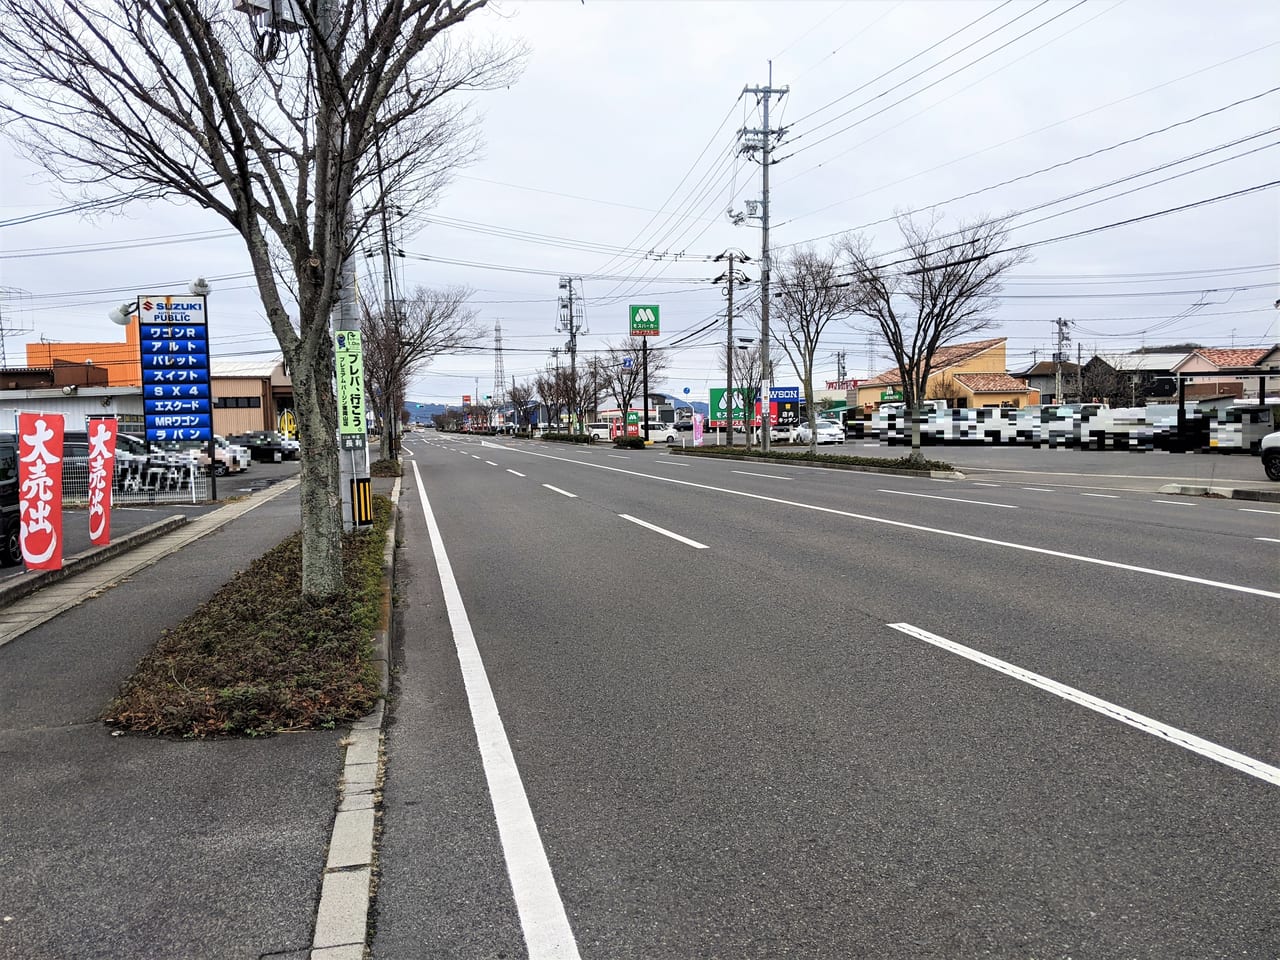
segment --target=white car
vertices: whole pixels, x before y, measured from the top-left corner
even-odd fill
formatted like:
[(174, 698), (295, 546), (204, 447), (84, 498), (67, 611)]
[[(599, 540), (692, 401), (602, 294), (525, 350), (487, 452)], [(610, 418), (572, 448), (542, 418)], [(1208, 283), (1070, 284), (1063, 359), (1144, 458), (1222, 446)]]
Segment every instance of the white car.
[(842, 443), (845, 439), (845, 432), (842, 426), (837, 422), (825, 420), (817, 420), (812, 429), (809, 423), (803, 421), (793, 432), (793, 442), (800, 444), (809, 444), (815, 432), (818, 444), (829, 443)]
[[(673, 443), (678, 441), (678, 433), (672, 424), (658, 423), (648, 423), (648, 439), (655, 443)], [(645, 436), (644, 431), (642, 427), (640, 436)]]
[(1280, 430), (1269, 434), (1260, 441), (1259, 451), (1267, 477), (1273, 481), (1280, 481)]

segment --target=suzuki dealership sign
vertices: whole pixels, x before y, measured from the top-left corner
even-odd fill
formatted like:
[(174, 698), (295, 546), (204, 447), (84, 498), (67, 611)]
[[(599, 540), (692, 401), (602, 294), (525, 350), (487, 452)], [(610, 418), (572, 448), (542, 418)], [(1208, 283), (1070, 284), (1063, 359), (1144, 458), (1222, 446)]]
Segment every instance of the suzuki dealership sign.
[(146, 440), (151, 441), (209, 441), (212, 437), (209, 358), (205, 296), (142, 295), (138, 300), (138, 309)]

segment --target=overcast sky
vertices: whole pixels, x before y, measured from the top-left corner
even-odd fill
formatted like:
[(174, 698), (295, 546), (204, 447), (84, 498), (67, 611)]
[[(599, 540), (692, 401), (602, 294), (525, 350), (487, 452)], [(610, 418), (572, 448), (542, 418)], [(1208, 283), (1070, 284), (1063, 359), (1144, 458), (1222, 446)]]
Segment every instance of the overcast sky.
[[(1023, 210), (1011, 239), (1038, 242), (1280, 181), (1280, 19), (1273, 3), (1142, 0), (764, 2), (609, 0), (503, 3), (473, 27), (523, 39), (531, 52), (522, 78), (510, 88), (478, 97), (485, 149), (432, 208), (412, 211), (423, 229), (404, 239), (401, 281), (406, 287), (467, 284), (486, 333), (485, 350), (436, 361), (411, 385), (410, 400), (459, 403), (462, 394), (493, 391), (493, 325), (501, 321), (505, 377), (523, 379), (544, 368), (566, 337), (555, 330), (558, 276), (582, 277), (589, 332), (578, 341), (581, 356), (624, 337), (629, 302), (661, 305), (662, 347), (707, 324), (725, 309), (711, 257), (733, 246), (760, 257), (759, 221), (734, 226), (724, 212), (760, 195), (760, 166), (737, 152), (739, 128), (760, 126), (759, 102), (742, 88), (768, 84), (790, 90), (772, 105), (771, 122), (786, 127), (770, 172), (774, 250), (863, 229), (881, 251), (899, 246), (893, 213), (937, 205), (948, 221)], [(993, 333), (1008, 338), (1011, 371), (1051, 355), (1056, 317), (1074, 320), (1072, 350), (1109, 351), (1190, 340), (1214, 346), (1270, 345), (1280, 340), (1280, 191), (1273, 188), (1073, 239), (1038, 245), (1006, 286)], [(278, 351), (248, 282), (248, 259), (220, 220), (190, 207), (137, 206), (126, 217), (94, 221), (60, 215), (17, 226), (10, 221), (64, 205), (48, 175), (0, 144), (0, 286), (6, 290), (4, 361), (21, 366), (29, 340), (122, 340), (106, 312), (139, 292), (181, 292), (197, 274), (211, 278), (210, 319), (214, 356), (267, 356)], [(701, 400), (722, 378), (723, 322), (671, 349), (666, 390)], [(821, 351), (819, 380), (834, 375), (840, 350), (851, 378), (888, 366), (858, 322), (833, 327)], [(380, 291), (376, 263), (361, 277), (364, 291)], [(778, 383), (798, 382), (778, 360)]]

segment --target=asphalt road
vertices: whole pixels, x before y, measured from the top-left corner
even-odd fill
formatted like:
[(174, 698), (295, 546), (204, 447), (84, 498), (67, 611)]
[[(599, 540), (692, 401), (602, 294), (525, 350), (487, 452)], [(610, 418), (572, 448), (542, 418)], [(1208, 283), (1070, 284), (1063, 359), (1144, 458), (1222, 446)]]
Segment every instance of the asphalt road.
[[(1155, 479), (1108, 489), (1017, 474), (952, 483), (615, 450), (429, 435), (412, 439), (404, 488), (398, 686), (391, 713), (374, 957), (811, 958), (1268, 958), (1280, 955), (1280, 671), (1273, 642), (1280, 591), (1280, 505), (1159, 496)], [(443, 587), (417, 482), (420, 475), (450, 569)]]

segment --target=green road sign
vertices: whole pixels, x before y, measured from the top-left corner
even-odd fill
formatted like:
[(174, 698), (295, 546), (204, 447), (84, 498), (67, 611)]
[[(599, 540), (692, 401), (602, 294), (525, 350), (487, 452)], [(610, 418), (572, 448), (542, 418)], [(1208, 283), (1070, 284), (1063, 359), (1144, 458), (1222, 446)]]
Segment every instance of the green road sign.
[(882, 392), (880, 396), (881, 401), (901, 401), (903, 398), (903, 393), (899, 390), (890, 390)]
[[(708, 417), (708, 425), (714, 427), (727, 427), (731, 425), (726, 422), (726, 415), (729, 411), (726, 401), (726, 390), (722, 388), (710, 388), (710, 407)], [(744, 391), (736, 388), (733, 393), (731, 417), (734, 423), (744, 423)], [(752, 400), (754, 404), (754, 394)]]
[(630, 331), (630, 336), (659, 336), (659, 305), (629, 305)]

